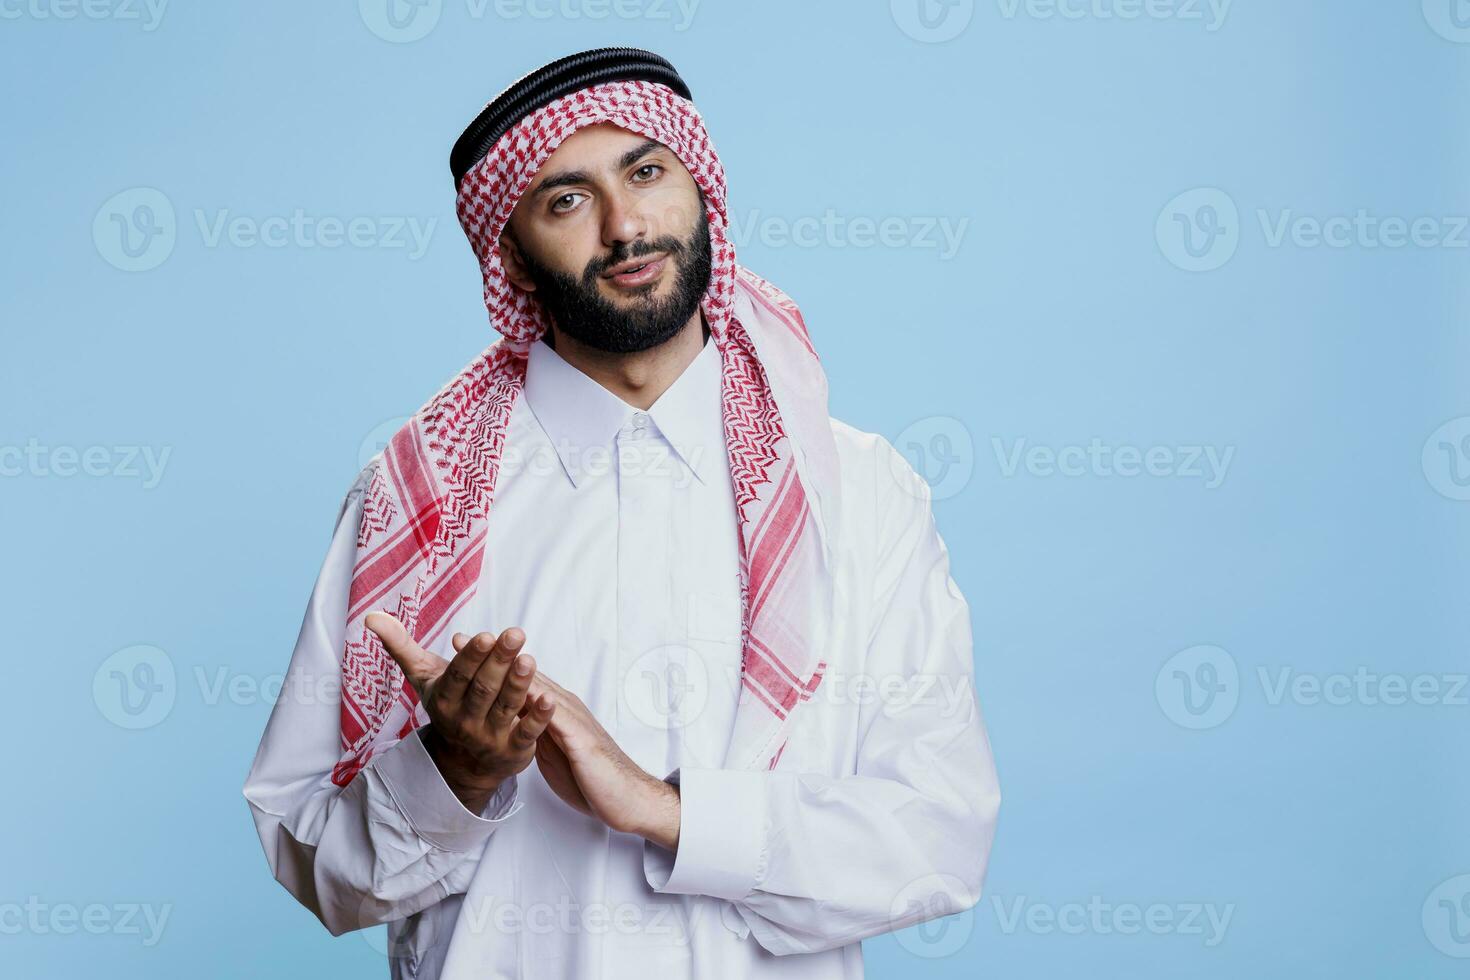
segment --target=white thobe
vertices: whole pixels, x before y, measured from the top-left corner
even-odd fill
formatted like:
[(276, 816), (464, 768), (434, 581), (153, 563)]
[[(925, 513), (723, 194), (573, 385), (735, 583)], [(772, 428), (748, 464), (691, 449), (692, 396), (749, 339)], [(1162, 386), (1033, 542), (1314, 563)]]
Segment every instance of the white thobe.
[(511, 413), (478, 591), (455, 615), (432, 651), (452, 659), (451, 635), (522, 627), (539, 670), (578, 695), (638, 766), (681, 787), (680, 838), (676, 854), (576, 811), (556, 797), (533, 764), (503, 783), (482, 814), (468, 811), (448, 788), (415, 732), (378, 753), (345, 789), (329, 779), (341, 752), (336, 686), (367, 469), (346, 496), (290, 665), (244, 789), (273, 875), (334, 934), (388, 922), (391, 976), (433, 978), (778, 978), (853, 980), (863, 975), (860, 939), (968, 908), (979, 899), (1000, 800), (991, 752), (975, 694), (969, 608), (952, 579), (925, 483), (886, 439), (831, 420), (841, 463), (844, 538), (836, 550), (836, 609), (825, 676), (810, 702), (799, 705), (778, 767), (762, 772), (722, 769), (740, 687), (739, 547), (734, 495), (724, 439), (718, 349), (711, 340), (647, 412), (628, 404), (538, 341), (530, 353), (525, 386)]

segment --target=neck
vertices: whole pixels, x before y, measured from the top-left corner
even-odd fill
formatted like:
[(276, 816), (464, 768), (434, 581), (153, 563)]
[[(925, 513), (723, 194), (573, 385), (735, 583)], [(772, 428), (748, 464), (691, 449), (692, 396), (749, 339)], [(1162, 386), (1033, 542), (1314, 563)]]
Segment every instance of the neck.
[(657, 346), (633, 353), (612, 353), (584, 345), (551, 326), (546, 340), (559, 356), (626, 402), (646, 411), (675, 381), (701, 351), (709, 333), (701, 311), (697, 310), (677, 334)]

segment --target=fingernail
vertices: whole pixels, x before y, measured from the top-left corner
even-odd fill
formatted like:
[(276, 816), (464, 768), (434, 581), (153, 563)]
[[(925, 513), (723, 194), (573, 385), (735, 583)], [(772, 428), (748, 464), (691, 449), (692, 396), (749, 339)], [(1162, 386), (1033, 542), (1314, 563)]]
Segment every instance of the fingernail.
[(528, 660), (524, 658), (518, 658), (514, 664), (514, 670), (517, 675), (525, 676), (532, 672), (532, 666)]

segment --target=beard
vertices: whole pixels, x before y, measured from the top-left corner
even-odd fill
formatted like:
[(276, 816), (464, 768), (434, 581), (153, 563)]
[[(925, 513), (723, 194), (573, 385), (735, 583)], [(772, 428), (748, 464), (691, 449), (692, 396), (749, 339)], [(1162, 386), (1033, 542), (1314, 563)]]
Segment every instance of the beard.
[[(535, 295), (558, 329), (586, 346), (610, 353), (632, 353), (654, 347), (670, 339), (691, 320), (708, 286), (711, 274), (711, 252), (708, 218), (701, 203), (697, 225), (686, 242), (670, 235), (629, 245), (620, 242), (610, 255), (590, 261), (579, 278), (543, 264), (517, 242), (527, 273), (536, 286)], [(607, 269), (640, 256), (663, 252), (674, 265), (677, 273), (667, 295), (661, 298), (654, 295), (662, 280), (627, 291), (631, 300), (625, 305), (612, 303), (600, 293), (599, 280)]]

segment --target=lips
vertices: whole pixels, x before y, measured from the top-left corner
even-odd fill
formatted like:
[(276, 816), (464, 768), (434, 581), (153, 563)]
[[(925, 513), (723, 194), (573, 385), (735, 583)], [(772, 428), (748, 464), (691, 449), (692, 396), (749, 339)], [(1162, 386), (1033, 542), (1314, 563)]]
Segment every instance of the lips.
[(620, 264), (604, 276), (615, 284), (621, 286), (635, 286), (644, 284), (653, 280), (660, 274), (667, 258), (664, 254), (654, 257), (644, 257)]

